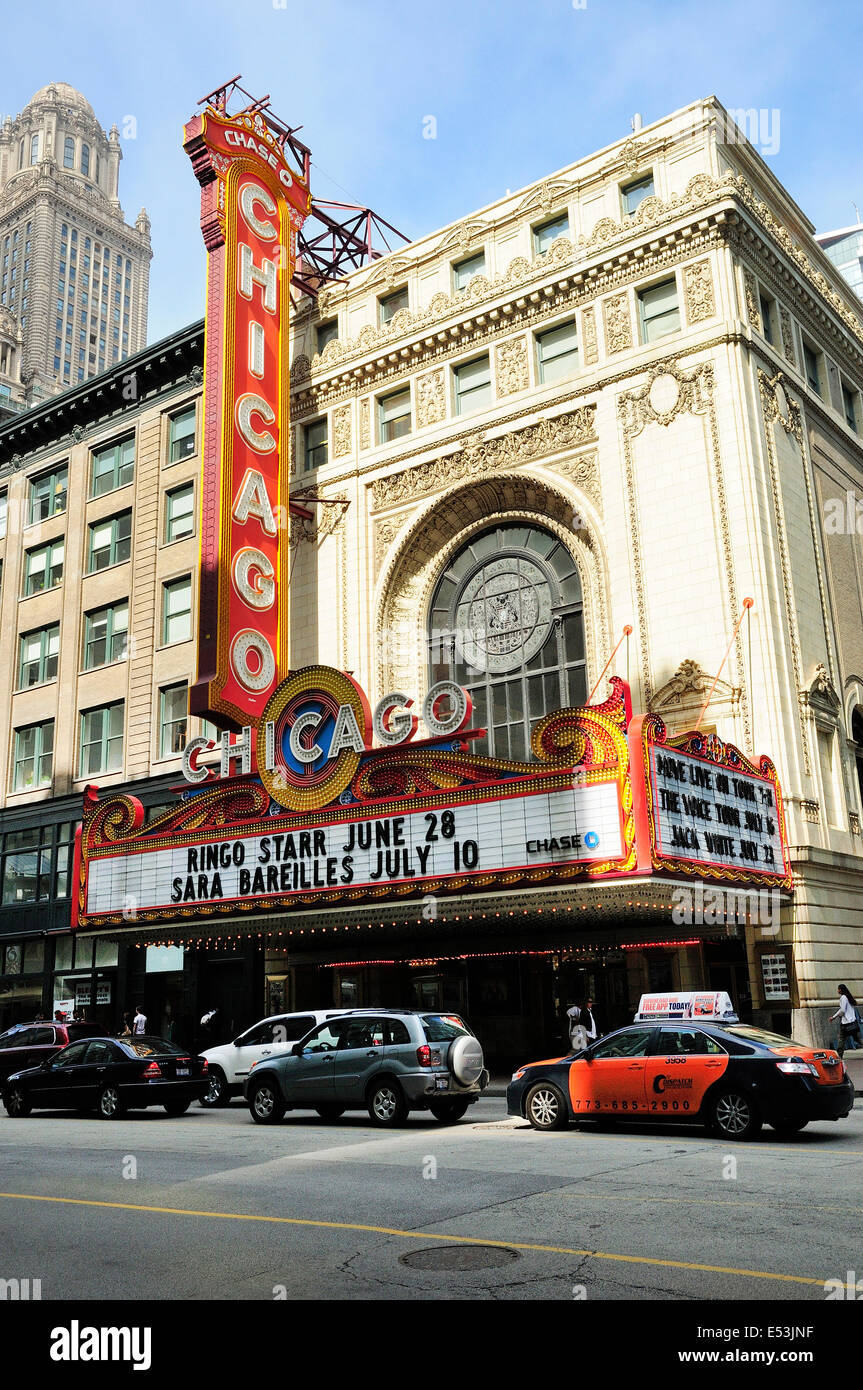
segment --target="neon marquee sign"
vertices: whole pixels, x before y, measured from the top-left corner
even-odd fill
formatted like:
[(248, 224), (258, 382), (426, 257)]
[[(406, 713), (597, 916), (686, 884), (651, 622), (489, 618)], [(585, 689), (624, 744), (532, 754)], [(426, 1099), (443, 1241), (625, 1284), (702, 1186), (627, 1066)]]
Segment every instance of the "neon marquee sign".
[(290, 286), (295, 263), (297, 233), (310, 209), (310, 193), (301, 175), (288, 165), (282, 144), (272, 135), (259, 111), (232, 117), (210, 106), (185, 126), (184, 145), (202, 189), (201, 226), (208, 254), (201, 529), (198, 677), (190, 692), (191, 711), (236, 729), (258, 719), (288, 666), (288, 537), (284, 522), (289, 510), (289, 332)]

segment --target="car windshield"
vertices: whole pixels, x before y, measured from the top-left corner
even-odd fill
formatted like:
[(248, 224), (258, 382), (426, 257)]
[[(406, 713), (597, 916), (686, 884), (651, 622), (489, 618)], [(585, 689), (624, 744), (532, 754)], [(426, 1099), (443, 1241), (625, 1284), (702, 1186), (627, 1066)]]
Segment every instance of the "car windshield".
[(802, 1043), (787, 1036), (780, 1035), (751, 1025), (725, 1025), (724, 1031), (748, 1041), (759, 1042), (769, 1046), (780, 1046), (784, 1047), (793, 1046), (808, 1050), (808, 1045)]
[(460, 1018), (455, 1015), (436, 1015), (424, 1015), (423, 1022), (425, 1034), (428, 1042), (439, 1043), (449, 1041), (463, 1035), (469, 1034), (469, 1030)]
[(157, 1055), (189, 1055), (188, 1050), (181, 1049), (172, 1043), (158, 1037), (135, 1037), (137, 1038), (118, 1040), (119, 1044), (127, 1053), (140, 1057), (147, 1057)]
[(20, 1026), (16, 1025), (0, 1035), (0, 1047), (6, 1044), (16, 1036), (21, 1031), (22, 1031)]

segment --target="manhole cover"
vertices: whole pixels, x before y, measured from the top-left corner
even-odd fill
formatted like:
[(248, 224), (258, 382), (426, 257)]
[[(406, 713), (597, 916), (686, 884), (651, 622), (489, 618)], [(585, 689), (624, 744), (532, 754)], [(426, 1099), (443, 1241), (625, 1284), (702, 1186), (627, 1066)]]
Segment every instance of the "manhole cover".
[(507, 1247), (466, 1244), (462, 1245), (429, 1247), (408, 1253), (400, 1257), (400, 1262), (412, 1268), (439, 1271), (469, 1271), (496, 1267), (508, 1264), (519, 1257), (519, 1252)]

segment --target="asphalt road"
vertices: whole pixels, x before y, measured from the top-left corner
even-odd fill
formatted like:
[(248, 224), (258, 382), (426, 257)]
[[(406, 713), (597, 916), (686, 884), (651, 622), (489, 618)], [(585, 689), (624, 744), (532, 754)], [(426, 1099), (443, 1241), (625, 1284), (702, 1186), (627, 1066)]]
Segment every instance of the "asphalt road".
[(0, 1278), (42, 1279), (41, 1298), (124, 1299), (482, 1299), (825, 1300), (824, 1282), (859, 1266), (863, 1186), (863, 1104), (845, 1122), (816, 1124), (789, 1140), (767, 1129), (751, 1144), (724, 1144), (695, 1129), (634, 1126), (537, 1134), (521, 1121), (506, 1119), (504, 1100), (486, 1097), (455, 1127), (443, 1127), (424, 1115), (412, 1115), (403, 1130), (377, 1131), (361, 1113), (332, 1123), (293, 1112), (275, 1127), (257, 1127), (240, 1101), (219, 1112), (194, 1108), (177, 1120), (151, 1110), (111, 1122), (44, 1111), (19, 1121), (0, 1115)]

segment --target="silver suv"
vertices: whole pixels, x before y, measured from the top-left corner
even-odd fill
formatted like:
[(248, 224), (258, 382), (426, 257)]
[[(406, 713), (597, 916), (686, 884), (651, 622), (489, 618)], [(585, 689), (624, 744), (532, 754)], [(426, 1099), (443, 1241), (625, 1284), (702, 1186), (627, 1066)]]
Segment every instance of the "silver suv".
[(324, 1119), (336, 1119), (349, 1109), (366, 1109), (375, 1125), (392, 1126), (402, 1123), (411, 1109), (428, 1109), (442, 1124), (458, 1121), (483, 1092), (489, 1080), (479, 1042), (461, 1018), (455, 1014), (420, 1011), (371, 1009), (350, 1012), (320, 1024), (292, 1047), (286, 1056), (256, 1063), (244, 1083), (243, 1092), (254, 1120), (262, 1125), (279, 1121), (289, 1109), (314, 1109)]

